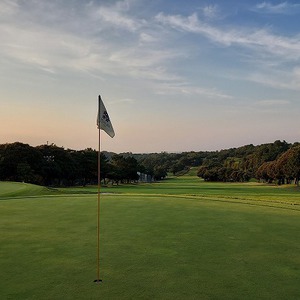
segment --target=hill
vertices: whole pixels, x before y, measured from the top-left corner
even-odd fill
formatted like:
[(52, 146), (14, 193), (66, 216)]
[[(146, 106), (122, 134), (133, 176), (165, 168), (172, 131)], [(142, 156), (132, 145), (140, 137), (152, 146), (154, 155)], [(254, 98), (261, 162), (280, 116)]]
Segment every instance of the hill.
[(31, 196), (35, 196), (49, 194), (53, 193), (53, 191), (45, 187), (32, 184), (16, 182), (8, 182), (4, 181), (6, 182), (0, 182), (0, 199), (3, 198), (10, 197)]

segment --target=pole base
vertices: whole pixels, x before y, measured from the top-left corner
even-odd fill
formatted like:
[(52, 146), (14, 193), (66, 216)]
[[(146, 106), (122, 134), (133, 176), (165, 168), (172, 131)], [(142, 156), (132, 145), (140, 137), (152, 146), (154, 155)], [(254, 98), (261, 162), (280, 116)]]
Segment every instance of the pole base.
[(101, 283), (103, 281), (101, 279), (97, 279), (93, 281), (96, 283)]

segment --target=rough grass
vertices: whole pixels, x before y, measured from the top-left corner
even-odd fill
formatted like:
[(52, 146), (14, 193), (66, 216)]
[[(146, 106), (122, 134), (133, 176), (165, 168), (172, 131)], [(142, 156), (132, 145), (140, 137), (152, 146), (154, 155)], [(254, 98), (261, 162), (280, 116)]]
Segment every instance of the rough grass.
[(8, 190), (0, 195), (0, 224), (1, 228), (0, 243), (0, 299), (279, 299), (299, 299), (300, 291), (299, 281), (300, 277), (300, 213), (298, 205), (300, 197), (299, 189), (252, 184), (222, 184), (199, 182), (198, 177), (187, 176), (171, 179), (161, 183), (103, 188), (102, 192), (110, 192), (101, 196), (101, 284), (92, 283), (96, 276), (96, 220), (97, 200), (96, 187), (77, 189), (60, 190), (59, 194), (45, 195), (45, 190), (35, 191), (33, 196), (20, 195), (20, 191), (9, 198)]

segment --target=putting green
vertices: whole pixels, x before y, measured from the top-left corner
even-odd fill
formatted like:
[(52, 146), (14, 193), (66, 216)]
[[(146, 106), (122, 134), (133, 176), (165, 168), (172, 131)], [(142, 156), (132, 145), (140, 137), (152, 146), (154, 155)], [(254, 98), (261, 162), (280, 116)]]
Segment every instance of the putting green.
[(0, 204), (0, 299), (298, 299), (300, 294), (299, 280), (300, 276), (300, 213), (298, 206), (300, 196), (297, 189), (289, 188), (277, 189), (256, 185), (246, 185), (206, 184), (191, 176), (156, 184), (102, 189), (114, 193), (101, 195), (101, 231), (100, 276), (103, 281), (100, 285), (92, 282), (96, 277), (96, 250), (97, 196), (94, 187), (83, 189), (77, 194), (71, 188), (56, 195), (25, 196), (21, 199), (2, 197)]

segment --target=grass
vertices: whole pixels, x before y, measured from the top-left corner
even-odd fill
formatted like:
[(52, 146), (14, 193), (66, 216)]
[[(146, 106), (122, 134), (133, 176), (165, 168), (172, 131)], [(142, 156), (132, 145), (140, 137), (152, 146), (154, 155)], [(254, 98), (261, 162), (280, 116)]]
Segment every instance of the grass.
[(52, 191), (49, 189), (45, 187), (35, 185), (26, 183), (12, 182), (1, 182), (0, 180), (0, 200), (4, 200), (7, 196), (9, 198), (21, 196), (21, 197), (28, 196), (33, 196), (37, 195), (53, 193), (53, 189)]
[(11, 185), (9, 190), (8, 183), (0, 183), (0, 246), (0, 299), (281, 299), (299, 299), (300, 291), (299, 281), (300, 277), (300, 217), (300, 194), (298, 188), (269, 186), (252, 183), (248, 184), (232, 184), (206, 183), (193, 176), (173, 178), (161, 183), (102, 188), (101, 205), (101, 284), (92, 283), (96, 276), (96, 232), (97, 188), (91, 187), (52, 191), (33, 186), (22, 195), (20, 184)]

